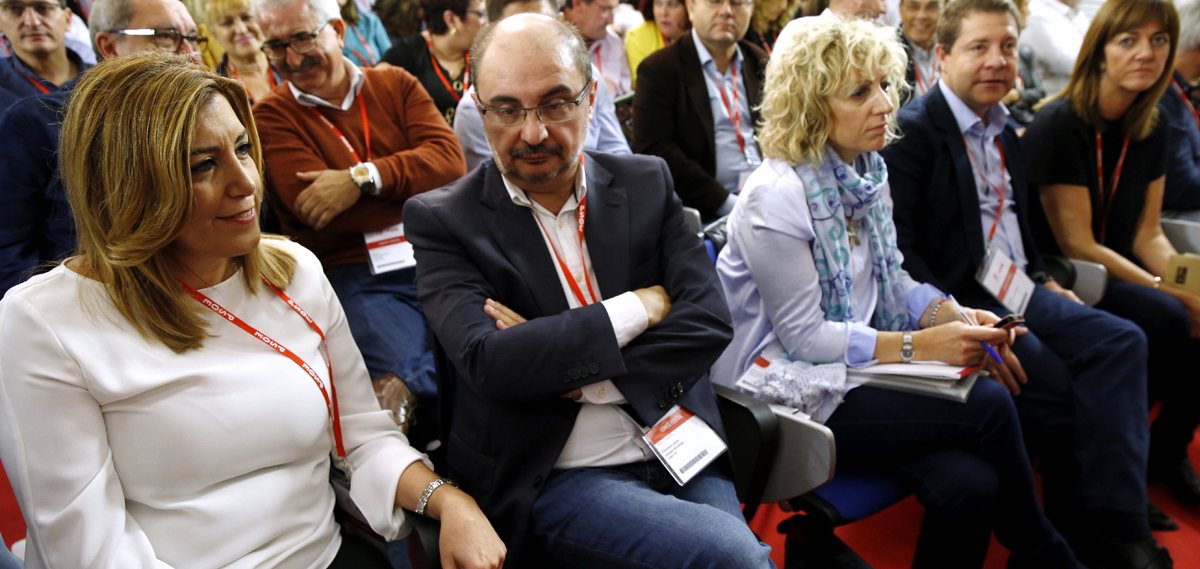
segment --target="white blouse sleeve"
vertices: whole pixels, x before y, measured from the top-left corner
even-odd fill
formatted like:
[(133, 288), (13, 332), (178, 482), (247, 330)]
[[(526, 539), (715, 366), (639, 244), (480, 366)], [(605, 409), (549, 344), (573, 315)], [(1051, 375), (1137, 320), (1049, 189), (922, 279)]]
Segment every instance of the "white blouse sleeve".
[(62, 347), (56, 335), (37, 309), (23, 298), (10, 295), (0, 306), (0, 415), (0, 455), (28, 525), (25, 567), (54, 569), (107, 568), (117, 569), (166, 568), (170, 567), (157, 559), (149, 540), (136, 521), (126, 513), (124, 491), (115, 471), (99, 402), (89, 393), (83, 368)]

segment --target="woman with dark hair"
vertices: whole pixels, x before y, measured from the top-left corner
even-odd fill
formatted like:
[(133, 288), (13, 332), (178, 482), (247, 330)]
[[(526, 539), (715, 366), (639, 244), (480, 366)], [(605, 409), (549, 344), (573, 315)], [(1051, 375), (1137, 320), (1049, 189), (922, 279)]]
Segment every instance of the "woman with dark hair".
[(391, 48), (392, 44), (387, 32), (379, 18), (373, 14), (358, 11), (353, 0), (338, 0), (340, 8), (341, 17), (345, 22), (347, 29), (342, 53), (357, 65), (364, 67), (372, 67), (379, 63), (383, 54)]
[(801, 10), (801, 0), (759, 0), (755, 2), (751, 20), (751, 24), (744, 38), (757, 45), (770, 55), (780, 32)]
[(641, 0), (639, 9), (644, 19), (643, 23), (627, 32), (624, 43), (633, 83), (636, 87), (637, 69), (642, 60), (685, 35), (691, 28), (687, 8), (684, 0)]
[(1156, 105), (1170, 84), (1180, 30), (1178, 13), (1171, 0), (1108, 0), (1092, 20), (1067, 88), (1043, 105), (1024, 136), (1030, 159), (1030, 182), (1037, 185), (1049, 228), (1041, 237), (1041, 249), (1105, 265), (1111, 280), (1098, 307), (1135, 322), (1147, 335), (1150, 350), (1148, 377), (1152, 396), (1163, 400), (1163, 406), (1152, 427), (1148, 470), (1150, 481), (1165, 481), (1181, 501), (1200, 504), (1200, 481), (1186, 453), (1200, 419), (1200, 388), (1191, 358), (1200, 350), (1200, 297), (1177, 287), (1167, 278), (1169, 258), (1177, 252), (1162, 232), (1160, 214), (1165, 182), (1166, 132)]
[(420, 0), (429, 37), (420, 34), (402, 38), (383, 57), (384, 62), (403, 68), (416, 77), (428, 92), (448, 123), (453, 127), (455, 110), (469, 84), (469, 50), (477, 34), (487, 23), (484, 0)]

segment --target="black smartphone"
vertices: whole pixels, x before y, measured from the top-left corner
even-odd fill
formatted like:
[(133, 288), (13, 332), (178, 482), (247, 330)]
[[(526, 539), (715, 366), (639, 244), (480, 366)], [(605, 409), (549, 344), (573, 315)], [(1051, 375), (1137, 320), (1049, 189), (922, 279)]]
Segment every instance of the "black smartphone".
[(1000, 329), (1010, 330), (1014, 327), (1022, 324), (1026, 321), (1022, 314), (1010, 314), (1002, 319), (993, 326)]

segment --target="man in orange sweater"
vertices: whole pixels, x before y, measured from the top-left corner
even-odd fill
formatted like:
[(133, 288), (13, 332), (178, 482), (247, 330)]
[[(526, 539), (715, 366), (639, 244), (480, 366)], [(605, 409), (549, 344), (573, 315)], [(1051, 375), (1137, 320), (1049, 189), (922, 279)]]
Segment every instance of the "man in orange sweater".
[[(416, 295), (411, 247), (403, 238), (402, 209), (408, 197), (449, 184), (465, 174), (465, 162), (456, 137), (419, 81), (400, 68), (359, 68), (341, 54), (347, 25), (340, 19), (337, 0), (258, 0), (253, 7), (266, 39), (262, 48), (285, 80), (254, 107), (269, 181), (268, 197), (278, 212), (283, 231), (320, 257), (330, 281), (344, 307), (350, 328), (373, 379), (397, 374), (431, 411), (436, 393), (430, 335)], [(433, 428), (435, 420), (417, 422)], [(410, 433), (420, 445), (421, 434)]]

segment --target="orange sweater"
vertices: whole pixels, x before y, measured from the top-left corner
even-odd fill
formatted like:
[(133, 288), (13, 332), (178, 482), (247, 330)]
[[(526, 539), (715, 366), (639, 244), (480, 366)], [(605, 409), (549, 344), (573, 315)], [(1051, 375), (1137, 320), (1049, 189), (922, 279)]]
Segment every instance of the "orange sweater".
[[(367, 262), (368, 257), (362, 233), (384, 229), (401, 221), (403, 204), (410, 196), (447, 185), (465, 174), (465, 161), (456, 137), (419, 81), (401, 68), (366, 69), (361, 102), (366, 105), (371, 137), (371, 161), (378, 167), (382, 181), (378, 197), (364, 196), (319, 232), (301, 222), (292, 211), (296, 198), (309, 184), (296, 178), (295, 172), (350, 168), (357, 162), (338, 137), (310, 108), (298, 104), (285, 83), (277, 86), (252, 109), (262, 143), (269, 198), (277, 210), (284, 232), (312, 251), (328, 267)], [(344, 134), (360, 157), (367, 158), (358, 99), (347, 112), (323, 107), (319, 111)]]

